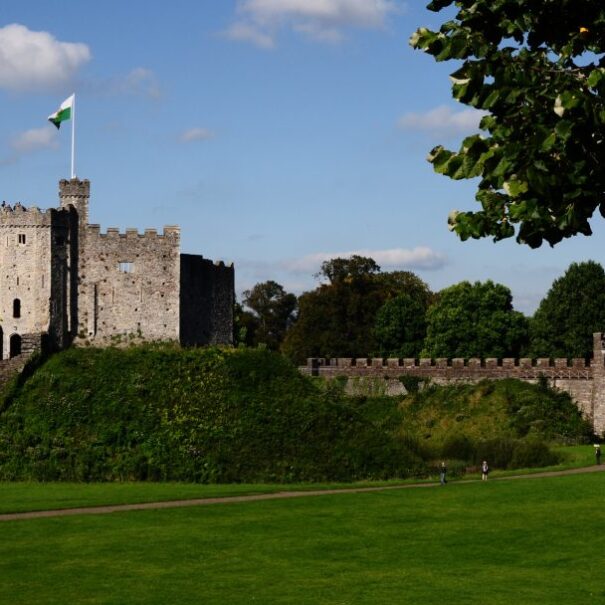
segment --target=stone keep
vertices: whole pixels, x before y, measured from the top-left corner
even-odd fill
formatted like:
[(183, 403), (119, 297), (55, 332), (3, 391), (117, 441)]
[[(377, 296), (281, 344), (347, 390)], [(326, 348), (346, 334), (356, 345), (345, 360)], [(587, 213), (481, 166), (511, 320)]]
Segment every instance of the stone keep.
[(232, 343), (235, 269), (222, 263), (216, 264), (200, 256), (180, 254), (180, 228), (173, 226), (165, 227), (161, 234), (154, 229), (148, 229), (140, 235), (135, 228), (122, 233), (112, 227), (102, 234), (99, 225), (88, 224), (90, 188), (89, 180), (60, 180), (59, 187), (60, 208), (42, 211), (34, 207), (26, 208), (18, 203), (11, 207), (3, 203), (0, 209), (0, 326), (1, 357), (5, 359), (47, 344), (54, 348), (63, 348), (71, 344), (101, 346), (131, 342), (143, 342), (163, 340), (176, 341), (188, 346)]

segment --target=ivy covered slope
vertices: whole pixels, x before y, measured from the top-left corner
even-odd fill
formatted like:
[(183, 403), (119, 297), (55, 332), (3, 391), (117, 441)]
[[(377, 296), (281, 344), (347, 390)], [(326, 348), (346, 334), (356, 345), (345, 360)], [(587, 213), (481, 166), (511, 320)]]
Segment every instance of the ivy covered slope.
[(206, 482), (246, 482), (316, 480), (347, 480), (404, 476), (419, 471), (422, 461), (386, 432), (363, 418), (343, 396), (319, 389), (279, 355), (261, 350), (182, 349), (166, 347), (143, 347), (123, 350), (72, 349), (53, 356), (20, 385), (15, 384), (6, 392), (0, 420), (0, 479), (69, 480), (176, 480)]
[(441, 387), (431, 386), (408, 396), (399, 407), (400, 430), (417, 438), (427, 449), (447, 459), (456, 459), (475, 464), (486, 458), (493, 467), (516, 468), (548, 465), (556, 462), (556, 457), (548, 449), (547, 444), (570, 444), (588, 442), (592, 435), (591, 425), (581, 414), (567, 393), (555, 391), (544, 384), (530, 384), (513, 379), (495, 381), (483, 381), (477, 384), (461, 384)]
[(554, 442), (575, 442), (591, 436), (590, 424), (585, 420), (567, 393), (553, 390), (542, 384), (531, 384), (512, 379), (495, 381), (483, 381), (477, 384), (461, 384), (441, 387), (435, 386), (424, 389), (407, 397), (403, 406), (403, 412), (406, 424), (422, 437), (442, 440), (454, 432), (464, 432), (475, 438), (485, 438), (501, 435), (520, 437), (535, 435)]

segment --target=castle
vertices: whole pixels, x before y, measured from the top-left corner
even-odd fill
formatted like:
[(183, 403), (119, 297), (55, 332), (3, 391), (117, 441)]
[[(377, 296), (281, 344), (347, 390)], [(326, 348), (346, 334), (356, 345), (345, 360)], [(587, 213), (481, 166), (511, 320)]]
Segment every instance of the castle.
[(105, 346), (127, 342), (174, 341), (186, 346), (231, 343), (233, 330), (234, 268), (221, 263), (216, 264), (200, 256), (180, 253), (180, 228), (167, 225), (160, 235), (155, 229), (147, 229), (143, 234), (128, 228), (124, 234), (112, 227), (102, 234), (99, 225), (89, 223), (90, 181), (74, 179), (59, 181), (59, 207), (43, 211), (34, 207), (27, 208), (17, 202), (13, 207), (3, 202), (0, 208), (0, 333), (1, 359), (8, 359), (46, 346), (59, 350), (70, 345)]

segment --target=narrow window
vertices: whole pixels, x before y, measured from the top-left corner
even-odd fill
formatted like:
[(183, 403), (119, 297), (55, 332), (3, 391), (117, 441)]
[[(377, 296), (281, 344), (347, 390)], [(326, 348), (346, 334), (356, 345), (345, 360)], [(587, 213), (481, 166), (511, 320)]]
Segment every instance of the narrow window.
[(21, 303), (20, 299), (14, 299), (13, 304), (13, 317), (16, 318), (20, 318), (21, 316)]
[(24, 234), (18, 234), (18, 243), (21, 244), (25, 244), (26, 242), (26, 235)]
[(19, 286), (19, 277), (17, 277), (16, 280), (16, 285)]
[(124, 273), (131, 273), (133, 270), (133, 263), (129, 262), (119, 262), (119, 271), (120, 271)]

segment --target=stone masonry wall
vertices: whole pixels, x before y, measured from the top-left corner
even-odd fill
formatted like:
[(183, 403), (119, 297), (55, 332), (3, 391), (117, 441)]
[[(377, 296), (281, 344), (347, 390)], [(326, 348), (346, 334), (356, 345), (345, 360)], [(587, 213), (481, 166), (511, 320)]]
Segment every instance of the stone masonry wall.
[(185, 346), (197, 346), (209, 344), (231, 344), (233, 337), (234, 275), (233, 265), (227, 266), (223, 263), (215, 263), (197, 255), (182, 254), (180, 268), (181, 295), (180, 304), (180, 324), (181, 344)]
[(141, 235), (134, 229), (127, 229), (124, 234), (113, 228), (108, 229), (106, 234), (100, 233), (99, 225), (87, 225), (85, 246), (80, 250), (82, 273), (80, 280), (86, 283), (85, 300), (79, 299), (80, 326), (84, 333), (79, 336), (91, 344), (106, 344), (124, 339), (133, 339), (139, 341), (168, 340), (179, 340), (179, 299), (180, 261), (179, 256), (180, 232), (178, 227), (165, 227), (162, 235), (149, 228)]
[(495, 379), (514, 378), (533, 383), (543, 376), (547, 378), (551, 386), (568, 392), (586, 417), (591, 419), (596, 434), (605, 434), (605, 343), (600, 332), (594, 335), (594, 355), (590, 365), (583, 359), (522, 359), (517, 360), (511, 358), (499, 360), (494, 358), (478, 359), (416, 359), (348, 358), (310, 358), (300, 370), (307, 375), (324, 377), (328, 379), (342, 376), (357, 380), (364, 379), (387, 381), (389, 389), (393, 392), (393, 381), (402, 376), (415, 376), (429, 380), (436, 384), (449, 384), (453, 382), (473, 383), (485, 379)]

